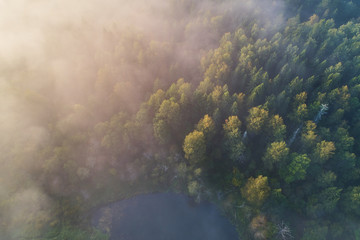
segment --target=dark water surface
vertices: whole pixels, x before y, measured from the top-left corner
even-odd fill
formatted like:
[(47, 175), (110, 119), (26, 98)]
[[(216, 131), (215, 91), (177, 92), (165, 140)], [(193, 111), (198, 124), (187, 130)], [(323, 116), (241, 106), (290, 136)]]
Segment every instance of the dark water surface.
[(236, 230), (226, 218), (222, 216), (216, 206), (210, 203), (193, 204), (187, 196), (171, 193), (158, 193), (154, 194), (139, 195), (133, 198), (124, 200), (110, 204), (97, 210), (94, 215), (92, 220), (94, 225), (100, 229), (109, 231), (111, 235), (111, 240), (208, 240), (234, 240), (238, 239)]

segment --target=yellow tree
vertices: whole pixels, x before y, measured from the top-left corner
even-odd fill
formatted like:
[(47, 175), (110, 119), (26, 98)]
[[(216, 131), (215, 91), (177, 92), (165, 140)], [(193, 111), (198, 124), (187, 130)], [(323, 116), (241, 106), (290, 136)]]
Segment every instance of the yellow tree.
[(184, 140), (183, 149), (185, 154), (185, 158), (189, 160), (191, 164), (195, 164), (200, 162), (204, 160), (205, 159), (206, 147), (205, 138), (204, 133), (196, 130), (187, 135)]
[(289, 153), (289, 149), (284, 141), (280, 141), (282, 142), (275, 142), (271, 143), (269, 147), (267, 149), (265, 154), (263, 158), (264, 166), (270, 170), (273, 168), (273, 165), (284, 161), (287, 157)]
[(268, 185), (268, 178), (265, 176), (260, 175), (256, 178), (250, 177), (245, 185), (241, 190), (242, 196), (250, 203), (258, 207), (260, 207), (264, 202), (266, 200), (270, 193), (270, 188)]
[(257, 134), (259, 134), (265, 125), (268, 119), (268, 111), (264, 109), (258, 107), (254, 107), (249, 110), (249, 115), (247, 119), (247, 130), (252, 133)]
[(212, 118), (207, 114), (198, 122), (196, 129), (204, 134), (206, 140), (208, 140), (212, 138), (214, 136), (215, 132), (215, 124)]
[(335, 146), (333, 142), (323, 141), (319, 143), (318, 143), (316, 147), (314, 155), (314, 159), (315, 161), (320, 163), (324, 163), (330, 158), (334, 155), (335, 151)]

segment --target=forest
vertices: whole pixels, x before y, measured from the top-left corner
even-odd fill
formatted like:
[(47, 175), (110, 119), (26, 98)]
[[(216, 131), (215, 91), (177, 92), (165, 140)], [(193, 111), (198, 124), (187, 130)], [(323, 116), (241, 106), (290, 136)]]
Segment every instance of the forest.
[(0, 149), (0, 240), (37, 239), (54, 239), (104, 240), (109, 238), (107, 232), (92, 227), (87, 214), (98, 206), (144, 193), (172, 191), (189, 195), (197, 202), (208, 201), (215, 203), (236, 228), (240, 239), (288, 239), (315, 240), (360, 239), (360, 2), (356, 0), (144, 0), (129, 1), (121, 0), (37, 1), (16, 0), (0, 2)]

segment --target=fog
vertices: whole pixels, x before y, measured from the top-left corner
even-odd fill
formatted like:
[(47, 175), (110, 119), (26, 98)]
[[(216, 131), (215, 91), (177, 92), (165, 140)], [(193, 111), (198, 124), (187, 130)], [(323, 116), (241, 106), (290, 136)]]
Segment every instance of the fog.
[(92, 219), (95, 225), (102, 229), (110, 229), (111, 233), (111, 239), (117, 239), (121, 238), (126, 239), (172, 239), (176, 240), (187, 239), (191, 240), (198, 239), (224, 239), (231, 240), (238, 239), (236, 231), (227, 219), (221, 215), (216, 206), (206, 202), (199, 204), (191, 203), (191, 199), (182, 195), (170, 193), (153, 194), (143, 195), (111, 204), (97, 210)]
[[(6, 233), (0, 239), (16, 238), (27, 227), (30, 220), (25, 217), (38, 219), (40, 232), (42, 223), (53, 217), (54, 199), (58, 196), (65, 196), (74, 190), (65, 189), (68, 182), (57, 176), (56, 164), (52, 165), (46, 160), (46, 146), (54, 143), (54, 133), (60, 132), (64, 137), (81, 129), (92, 129), (98, 121), (107, 121), (116, 112), (123, 111), (133, 113), (137, 111), (141, 102), (146, 100), (153, 89), (155, 79), (160, 79), (161, 86), (166, 87), (182, 76), (189, 82), (198, 83), (201, 79), (200, 59), (208, 50), (217, 46), (222, 35), (226, 32), (233, 31), (245, 21), (256, 21), (271, 34), (281, 27), (284, 22), (282, 13), (284, 8), (281, 1), (253, 0), (213, 1), (209, 0), (195, 1), (138, 0), (132, 1), (118, 0), (0, 0), (0, 153), (0, 228)], [(79, 167), (87, 159), (91, 159), (90, 149), (93, 143), (89, 142), (76, 156)], [(89, 169), (77, 168), (77, 172), (95, 174), (96, 169)], [(212, 24), (222, 24), (222, 28), (211, 28)], [(100, 108), (93, 99), (102, 104)], [(116, 88), (108, 91), (109, 85)], [(118, 103), (114, 108), (113, 101)]]

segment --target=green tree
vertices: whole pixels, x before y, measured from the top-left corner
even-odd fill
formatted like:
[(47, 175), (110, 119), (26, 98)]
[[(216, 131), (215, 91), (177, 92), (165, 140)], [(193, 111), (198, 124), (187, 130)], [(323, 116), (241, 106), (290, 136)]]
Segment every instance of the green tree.
[(277, 141), (281, 141), (284, 139), (286, 132), (286, 127), (284, 123), (283, 124), (283, 120), (279, 115), (275, 115), (269, 119), (269, 128), (271, 132), (271, 134), (270, 132), (272, 138)]
[(248, 97), (248, 104), (249, 106), (253, 106), (258, 104), (261, 103), (261, 98), (263, 98), (265, 90), (265, 84), (263, 83), (261, 83), (253, 89)]
[(335, 181), (336, 181), (337, 177), (335, 173), (331, 171), (325, 171), (317, 178), (318, 186), (323, 187), (328, 187), (332, 186)]
[(148, 105), (152, 108), (153, 114), (160, 108), (160, 106), (165, 99), (165, 93), (162, 89), (158, 89), (156, 92), (151, 95), (147, 103), (147, 105)]
[(315, 194), (311, 196), (307, 202), (307, 214), (312, 217), (319, 217), (324, 215), (325, 214), (331, 214), (335, 209), (340, 199), (340, 195), (342, 190), (336, 187), (330, 187), (323, 190), (318, 194)]
[(164, 100), (160, 106), (158, 111), (155, 116), (153, 123), (154, 129), (154, 134), (158, 141), (163, 144), (168, 142), (171, 138), (171, 134), (175, 131), (178, 130), (180, 118), (180, 105), (172, 100)]
[(334, 165), (334, 170), (342, 181), (347, 181), (357, 179), (359, 178), (358, 168), (357, 170), (356, 166), (356, 160), (357, 162), (356, 156), (354, 153), (346, 152), (336, 154), (332, 160), (336, 161)]
[(230, 114), (233, 115), (237, 115), (239, 114), (239, 110), (238, 103), (235, 101), (234, 101), (230, 109)]
[(237, 116), (230, 116), (229, 118), (225, 120), (225, 124), (223, 124), (224, 134), (224, 141), (225, 149), (228, 154), (230, 159), (233, 161), (238, 161), (241, 157), (243, 154), (245, 147), (242, 141), (242, 137), (240, 129), (241, 125), (241, 122)]
[(325, 212), (329, 214), (333, 212), (336, 207), (338, 202), (340, 199), (340, 195), (342, 191), (343, 190), (336, 187), (330, 187), (325, 189), (319, 194), (319, 199)]
[(96, 128), (100, 135), (103, 135), (101, 145), (107, 149), (112, 153), (116, 155), (121, 154), (125, 148), (129, 147), (129, 142), (127, 138), (126, 137), (126, 129), (125, 127), (128, 116), (124, 113), (119, 113), (115, 115), (109, 121), (102, 123), (97, 124), (95, 128)]
[(358, 216), (360, 216), (360, 186), (357, 186), (353, 187), (349, 187), (343, 195), (341, 204), (346, 213), (351, 214), (349, 215), (354, 214)]
[(234, 187), (240, 187), (242, 183), (243, 179), (243, 175), (239, 170), (239, 169), (234, 167), (232, 173), (232, 177), (231, 182)]
[(312, 221), (308, 223), (304, 230), (304, 233), (301, 239), (302, 240), (327, 240), (328, 228), (329, 227), (320, 225), (319, 224), (313, 221)]
[(231, 40), (231, 33), (226, 33), (221, 39), (219, 48), (216, 49), (210, 52), (207, 58), (202, 59), (202, 64), (204, 69), (206, 68), (204, 75), (204, 79), (208, 78), (217, 84), (221, 84), (225, 82), (228, 78), (230, 73), (232, 62), (233, 46)]
[(350, 151), (351, 151), (354, 144), (354, 138), (350, 136), (347, 129), (340, 127), (336, 130), (336, 131), (334, 135), (334, 141), (336, 148), (339, 152)]
[(308, 167), (309, 167), (311, 161), (306, 154), (300, 154), (294, 153), (292, 154), (291, 155), (291, 161), (289, 165), (281, 170), (280, 173), (282, 176), (286, 183), (290, 183), (294, 181), (300, 180), (304, 180), (306, 176), (306, 172)]

